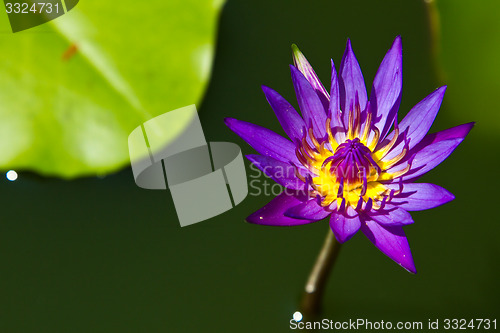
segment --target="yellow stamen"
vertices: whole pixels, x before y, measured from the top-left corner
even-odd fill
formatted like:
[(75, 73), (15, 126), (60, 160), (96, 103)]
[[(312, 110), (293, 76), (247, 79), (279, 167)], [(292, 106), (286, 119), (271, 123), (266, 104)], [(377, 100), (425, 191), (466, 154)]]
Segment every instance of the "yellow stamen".
[(363, 132), (363, 133), (360, 139), (362, 143), (366, 145), (366, 140), (367, 142), (369, 132), (371, 125), (372, 113), (369, 111), (367, 111), (367, 117), (365, 122), (365, 126)]
[(316, 149), (319, 151), (320, 146), (319, 143), (313, 133), (313, 129), (311, 127), (308, 132), (309, 134), (309, 136)]
[(380, 160), (387, 155), (387, 154), (392, 148), (396, 142), (398, 138), (399, 134), (399, 129), (397, 128), (396, 127), (394, 135), (390, 141), (385, 146), (381, 148), (377, 151), (374, 154), (377, 159)]
[(375, 148), (378, 143), (378, 141), (380, 137), (380, 131), (375, 127), (373, 128), (374, 132), (374, 137), (373, 137), (371, 142), (368, 148), (372, 151), (374, 151)]
[(301, 181), (306, 182), (305, 177), (302, 176), (299, 171), (297, 167), (295, 167), (294, 172), (296, 177), (300, 179)]
[(405, 169), (391, 173), (383, 172), (378, 179), (378, 181), (383, 181), (392, 180), (405, 174), (410, 170), (411, 166), (409, 163), (405, 168)]
[(348, 118), (348, 138), (352, 140), (353, 138), (354, 140), (354, 112), (352, 109), (349, 111)]
[(355, 108), (356, 113), (356, 117), (354, 121), (355, 125), (356, 124), (354, 132), (354, 137), (359, 137), (359, 135), (361, 124), (361, 113), (360, 106), (357, 104)]
[(328, 142), (330, 143), (332, 152), (333, 151), (335, 151), (339, 144), (334, 137), (332, 132), (331, 125), (331, 119), (329, 118), (327, 118), (326, 125), (326, 129), (328, 136)]
[(406, 156), (407, 150), (408, 152), (408, 147), (405, 147), (397, 156), (393, 158), (388, 161), (383, 161), (383, 162), (379, 164), (382, 170), (386, 170), (393, 166)]

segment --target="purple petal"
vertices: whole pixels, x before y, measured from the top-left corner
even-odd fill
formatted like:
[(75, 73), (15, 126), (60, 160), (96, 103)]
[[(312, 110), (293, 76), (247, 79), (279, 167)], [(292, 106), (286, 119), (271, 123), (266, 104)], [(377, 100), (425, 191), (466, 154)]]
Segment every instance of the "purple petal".
[(227, 126), (244, 140), (258, 152), (263, 155), (271, 157), (284, 162), (288, 162), (290, 161), (297, 165), (301, 165), (296, 156), (295, 152), (296, 146), (290, 141), (270, 130), (260, 126), (243, 121), (232, 118), (225, 118), (224, 121)]
[(345, 51), (340, 66), (340, 80), (339, 84), (340, 98), (340, 104), (343, 112), (344, 122), (347, 128), (349, 110), (356, 105), (356, 99), (358, 100), (362, 111), (364, 110), (367, 102), (367, 94), (363, 76), (357, 60), (352, 49), (350, 40), (348, 39)]
[(309, 201), (301, 203), (298, 205), (290, 208), (285, 212), (285, 216), (301, 219), (305, 219), (317, 221), (323, 219), (332, 213), (319, 205), (316, 199), (310, 199)]
[(300, 71), (292, 65), (290, 65), (292, 79), (301, 113), (308, 128), (312, 124), (313, 128), (313, 132), (316, 138), (323, 138), (326, 134), (326, 127), (325, 127), (327, 116), (326, 111), (317, 94), (311, 85)]
[(350, 205), (347, 209), (347, 215), (344, 211), (344, 213), (333, 212), (330, 219), (330, 226), (337, 240), (341, 243), (343, 243), (350, 239), (359, 229), (361, 225), (361, 222), (358, 214), (354, 210)]
[(245, 155), (251, 162), (268, 176), (281, 185), (289, 189), (305, 191), (306, 189), (306, 184), (295, 175), (295, 167), (294, 167), (288, 163), (280, 161), (270, 157), (259, 155)]
[(330, 97), (329, 110), (332, 115), (336, 113), (340, 114), (341, 107), (340, 106), (340, 100), (339, 85), (338, 78), (333, 60), (332, 58), (331, 63), (331, 84)]
[(319, 79), (312, 67), (303, 54), (298, 48), (295, 44), (292, 44), (293, 55), (293, 59), (295, 67), (304, 75), (307, 80), (311, 85), (316, 92), (318, 96), (322, 103), (325, 110), (328, 108), (329, 102), (329, 96), (327, 91)]
[(270, 105), (274, 111), (281, 125), (285, 132), (293, 142), (296, 139), (301, 140), (304, 134), (304, 131), (306, 127), (305, 123), (295, 109), (281, 96), (277, 92), (272, 89), (262, 85), (262, 89)]
[(401, 37), (397, 36), (389, 50), (382, 61), (380, 66), (374, 79), (370, 97), (370, 104), (375, 112), (374, 124), (380, 131), (380, 138), (384, 138), (388, 132), (393, 123), (400, 105), (402, 86), (402, 48)]
[(333, 60), (331, 60), (331, 85), (330, 96), (329, 113), (331, 120), (330, 125), (336, 141), (339, 143), (344, 141), (345, 137), (345, 127), (342, 120), (342, 115), (340, 107), (340, 98), (338, 77), (336, 72), (335, 67)]
[(279, 226), (292, 226), (306, 224), (314, 222), (308, 219), (297, 219), (285, 216), (284, 212), (290, 208), (296, 206), (302, 202), (296, 196), (288, 194), (286, 191), (274, 198), (266, 205), (249, 216), (248, 216), (246, 220), (251, 223), (264, 225)]
[(375, 246), (386, 255), (411, 273), (416, 273), (416, 270), (408, 242), (402, 227), (396, 226), (389, 227), (387, 226), (383, 226), (372, 220), (367, 220), (362, 222), (361, 229), (362, 231)]
[(411, 150), (410, 150), (405, 158), (392, 168), (388, 170), (389, 173), (401, 166), (404, 163), (411, 161), (411, 167), (409, 172), (401, 177), (405, 181), (412, 180), (428, 172), (445, 160), (458, 146), (473, 127), (474, 123), (468, 123), (425, 136), (421, 142)]
[[(399, 154), (403, 149), (405, 145), (405, 137), (409, 142), (408, 146), (410, 150), (422, 140), (429, 130), (439, 110), (446, 90), (446, 85), (437, 89), (413, 107), (399, 125), (400, 136), (396, 144), (383, 160), (390, 160)], [(388, 137), (392, 137), (393, 133)]]
[(384, 209), (382, 209), (375, 211), (372, 210), (369, 214), (370, 218), (374, 220), (378, 223), (385, 226), (401, 226), (410, 224), (414, 223), (414, 222), (410, 214), (405, 210), (399, 207), (391, 205), (386, 205)]
[[(429, 209), (442, 205), (454, 199), (454, 195), (445, 189), (435, 184), (421, 183), (404, 183), (402, 186), (402, 192), (392, 198), (391, 203), (403, 209), (410, 211), (417, 211)], [(387, 188), (398, 190), (400, 186), (397, 184), (387, 184)]]

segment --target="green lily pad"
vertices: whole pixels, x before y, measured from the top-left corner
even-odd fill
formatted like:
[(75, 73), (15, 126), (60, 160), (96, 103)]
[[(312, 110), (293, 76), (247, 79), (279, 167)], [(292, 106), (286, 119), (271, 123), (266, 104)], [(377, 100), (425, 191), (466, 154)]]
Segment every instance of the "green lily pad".
[[(68, 178), (113, 172), (129, 163), (127, 137), (132, 130), (147, 120), (171, 110), (199, 102), (206, 87), (211, 69), (218, 17), (224, 1), (177, 0), (173, 1), (153, 0), (142, 2), (124, 0), (119, 3), (99, 0), (84, 0), (66, 14), (44, 25), (12, 34), (6, 13), (0, 17), (0, 137), (0, 168), (32, 170), (44, 175)], [(173, 123), (166, 131), (178, 131), (186, 123)]]

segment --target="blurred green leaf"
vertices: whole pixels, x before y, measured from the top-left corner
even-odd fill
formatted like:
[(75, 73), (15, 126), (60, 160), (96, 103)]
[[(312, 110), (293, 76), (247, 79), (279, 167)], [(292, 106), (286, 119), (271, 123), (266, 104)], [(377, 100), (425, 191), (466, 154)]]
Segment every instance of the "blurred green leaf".
[[(5, 12), (0, 20), (0, 162), (0, 168), (30, 169), (43, 174), (70, 178), (76, 176), (109, 173), (129, 163), (127, 143), (128, 134), (143, 122), (159, 114), (200, 101), (210, 74), (218, 16), (224, 1), (177, 0), (173, 1), (153, 0), (142, 2), (124, 0), (119, 3), (97, 0), (85, 0), (65, 15), (47, 24), (12, 35)], [(186, 124), (176, 123), (166, 130), (175, 132)]]
[(444, 71), (444, 83), (448, 84), (445, 101), (450, 106), (451, 114), (461, 122), (477, 121), (477, 125), (486, 130), (489, 136), (498, 136), (500, 132), (500, 115), (498, 107), (497, 97), (500, 91), (500, 63), (498, 57), (500, 53), (500, 27), (499, 23), (500, 2), (496, 0), (486, 0), (478, 2), (471, 1), (440, 0), (436, 1), (440, 19), (441, 31), (441, 52), (440, 63)]

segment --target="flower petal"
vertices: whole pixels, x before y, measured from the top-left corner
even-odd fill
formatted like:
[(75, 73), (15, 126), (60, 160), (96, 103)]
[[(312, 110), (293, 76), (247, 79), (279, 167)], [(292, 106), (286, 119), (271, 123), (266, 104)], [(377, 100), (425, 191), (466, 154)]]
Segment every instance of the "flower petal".
[(274, 111), (281, 125), (285, 132), (292, 141), (295, 141), (295, 139), (301, 140), (304, 134), (304, 131), (306, 127), (305, 123), (295, 109), (281, 96), (277, 92), (270, 88), (262, 85), (262, 89), (265, 95), (267, 100)]
[(301, 219), (305, 219), (317, 221), (323, 219), (332, 213), (319, 205), (316, 199), (310, 199), (309, 201), (301, 203), (298, 205), (290, 208), (285, 212), (285, 216)]
[(297, 68), (292, 65), (290, 65), (292, 79), (299, 107), (305, 122), (308, 128), (312, 124), (313, 128), (313, 132), (317, 138), (323, 138), (326, 134), (326, 128), (325, 126), (327, 117), (325, 109), (316, 92), (304, 76)]
[(384, 138), (394, 122), (400, 104), (402, 87), (402, 48), (401, 37), (397, 36), (381, 63), (374, 79), (370, 97), (370, 104), (372, 108), (372, 112), (375, 112), (374, 116), (374, 124), (380, 132), (380, 138)]
[(394, 226), (390, 227), (381, 225), (373, 220), (367, 219), (361, 225), (361, 230), (376, 247), (386, 255), (411, 273), (416, 273), (416, 270), (408, 242), (402, 227), (398, 226)]
[[(439, 206), (451, 201), (455, 198), (453, 194), (438, 185), (426, 183), (405, 183), (401, 185), (403, 191), (399, 194), (394, 196), (390, 202), (394, 205), (408, 211), (417, 211), (429, 209)], [(387, 188), (398, 190), (401, 186), (398, 184), (386, 184)]]
[(328, 109), (329, 101), (329, 96), (327, 91), (319, 79), (312, 67), (303, 54), (295, 44), (292, 44), (293, 58), (294, 64), (297, 69), (302, 73), (309, 82), (313, 88), (316, 92), (323, 105), (325, 110)]
[(340, 115), (341, 110), (340, 101), (339, 82), (333, 59), (331, 59), (331, 84), (330, 95), (329, 110), (331, 114), (333, 114), (337, 113)]
[(297, 165), (301, 165), (295, 154), (295, 144), (274, 132), (266, 128), (247, 122), (231, 118), (225, 118), (224, 121), (227, 126), (244, 140), (258, 152), (263, 155), (271, 157), (284, 162), (288, 162), (290, 161)]
[(330, 125), (335, 139), (338, 143), (342, 143), (345, 139), (345, 134), (346, 130), (342, 120), (342, 115), (340, 107), (340, 98), (338, 77), (336, 72), (335, 67), (333, 60), (331, 60), (331, 84), (330, 97), (329, 112), (328, 114), (331, 120)]
[[(429, 130), (439, 110), (446, 90), (446, 86), (442, 86), (429, 95), (412, 108), (399, 125), (399, 132), (400, 134), (398, 140), (394, 146), (384, 159), (385, 160), (390, 160), (399, 154), (403, 149), (405, 145), (405, 139), (408, 140), (408, 146), (410, 150), (419, 143), (425, 136)], [(387, 137), (392, 138), (394, 131)]]
[(286, 190), (278, 196), (274, 198), (266, 205), (246, 218), (246, 221), (255, 224), (275, 226), (292, 226), (306, 224), (316, 222), (308, 219), (297, 219), (285, 216), (284, 212), (290, 208), (296, 206), (302, 202), (298, 197), (288, 194)]
[(404, 163), (411, 162), (411, 167), (408, 173), (402, 176), (403, 181), (406, 181), (414, 179), (428, 172), (445, 160), (458, 146), (473, 127), (474, 123), (468, 123), (425, 136), (423, 140), (416, 146), (408, 152), (407, 157), (404, 158), (392, 168), (388, 170), (389, 173), (401, 166)]
[(356, 100), (358, 101), (362, 112), (365, 109), (367, 101), (367, 94), (363, 76), (359, 65), (351, 46), (350, 40), (348, 39), (345, 51), (340, 66), (340, 78), (339, 82), (340, 102), (342, 113), (343, 111), (344, 124), (348, 125), (348, 117), (350, 109), (355, 107)]
[(330, 219), (330, 226), (337, 240), (341, 243), (343, 243), (350, 239), (360, 229), (361, 223), (359, 215), (357, 214), (351, 206), (349, 206), (346, 213), (333, 212)]
[(294, 167), (288, 163), (280, 161), (270, 157), (259, 155), (245, 155), (251, 162), (268, 176), (281, 185), (285, 187), (290, 189), (302, 191), (306, 191), (306, 184), (295, 175), (295, 167)]
[(414, 223), (414, 222), (410, 214), (405, 210), (399, 207), (391, 205), (386, 205), (385, 209), (381, 209), (376, 211), (372, 210), (369, 214), (370, 218), (374, 220), (378, 223), (385, 226), (401, 226), (410, 224)]

